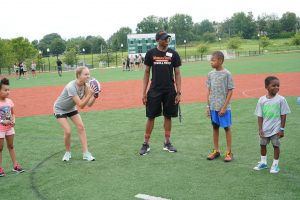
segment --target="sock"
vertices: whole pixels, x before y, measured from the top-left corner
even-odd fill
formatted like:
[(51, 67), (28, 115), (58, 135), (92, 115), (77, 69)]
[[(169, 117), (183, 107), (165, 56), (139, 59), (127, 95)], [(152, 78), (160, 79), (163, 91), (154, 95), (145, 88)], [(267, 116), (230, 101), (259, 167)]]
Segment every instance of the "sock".
[(171, 133), (169, 131), (165, 131), (165, 144), (171, 143), (170, 142), (170, 137)]
[(280, 160), (275, 160), (274, 158), (272, 166), (278, 165), (279, 161)]
[(267, 156), (261, 156), (261, 163), (267, 164)]

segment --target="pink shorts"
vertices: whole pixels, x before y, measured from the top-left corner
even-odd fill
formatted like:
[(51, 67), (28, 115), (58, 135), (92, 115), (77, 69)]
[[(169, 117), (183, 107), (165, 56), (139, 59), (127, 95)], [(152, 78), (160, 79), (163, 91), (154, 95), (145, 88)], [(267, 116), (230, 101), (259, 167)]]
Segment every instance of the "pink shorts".
[(13, 127), (8, 130), (6, 131), (0, 131), (0, 139), (3, 138), (5, 138), (5, 136), (14, 135), (15, 133), (15, 131)]

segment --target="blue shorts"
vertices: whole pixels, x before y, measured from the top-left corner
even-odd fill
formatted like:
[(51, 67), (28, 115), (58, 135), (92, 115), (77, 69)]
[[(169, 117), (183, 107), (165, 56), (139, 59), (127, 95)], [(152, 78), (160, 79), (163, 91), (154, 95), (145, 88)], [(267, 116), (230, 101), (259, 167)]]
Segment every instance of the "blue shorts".
[(215, 125), (225, 128), (230, 127), (232, 124), (231, 114), (231, 110), (226, 110), (225, 114), (223, 116), (219, 116), (219, 111), (211, 110), (210, 109), (211, 120), (213, 125)]

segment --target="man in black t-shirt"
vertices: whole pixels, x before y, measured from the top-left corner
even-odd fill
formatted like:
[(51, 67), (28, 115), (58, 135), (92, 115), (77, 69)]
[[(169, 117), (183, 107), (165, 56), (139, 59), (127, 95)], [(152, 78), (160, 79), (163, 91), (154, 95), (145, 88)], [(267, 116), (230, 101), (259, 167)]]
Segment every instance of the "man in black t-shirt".
[[(150, 150), (149, 141), (154, 125), (155, 117), (161, 116), (163, 112), (164, 118), (164, 123), (165, 139), (163, 149), (169, 152), (177, 152), (176, 148), (170, 143), (171, 127), (171, 117), (177, 117), (178, 113), (178, 104), (181, 99), (181, 76), (179, 67), (181, 66), (181, 60), (177, 52), (167, 47), (171, 38), (172, 37), (165, 32), (161, 31), (156, 34), (157, 47), (149, 50), (146, 54), (144, 63), (146, 67), (145, 70), (143, 82), (143, 90), (142, 99), (143, 103), (146, 107), (146, 116), (148, 119), (146, 123), (146, 128), (144, 138), (144, 142), (140, 151), (140, 155), (146, 155)], [(147, 93), (150, 74), (150, 70), (152, 74), (150, 87)]]
[(61, 76), (62, 76), (62, 62), (59, 58), (57, 61), (57, 65), (58, 75)]

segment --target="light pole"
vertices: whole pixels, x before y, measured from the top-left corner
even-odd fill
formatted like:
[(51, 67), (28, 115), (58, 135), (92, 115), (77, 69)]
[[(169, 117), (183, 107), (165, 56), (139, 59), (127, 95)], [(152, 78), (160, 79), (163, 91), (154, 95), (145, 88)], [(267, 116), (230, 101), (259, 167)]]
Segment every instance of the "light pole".
[(220, 37), (218, 38), (220, 49), (221, 51), (221, 38)]
[(121, 43), (121, 45), (122, 57), (123, 59), (123, 43)]
[(84, 67), (85, 65), (85, 48), (82, 49), (82, 50), (84, 58)]
[(259, 56), (260, 54), (260, 34), (259, 33), (257, 34), (258, 38), (258, 42), (259, 52)]
[(117, 57), (118, 49), (116, 49), (116, 68), (117, 66)]
[(50, 73), (50, 58), (49, 60), (50, 54), (50, 50), (51, 49), (47, 48), (48, 60), (49, 71)]
[[(39, 73), (41, 70), (41, 60), (42, 52), (43, 51), (39, 50), (38, 61), (39, 69)], [(43, 69), (42, 70), (43, 72)]]
[(186, 50), (186, 42), (188, 41), (184, 40), (185, 48), (185, 60), (187, 63)]

